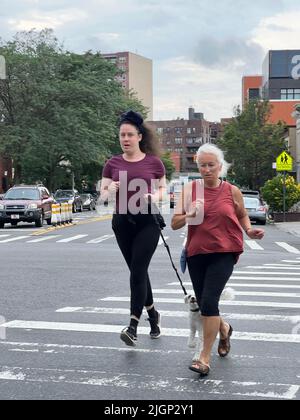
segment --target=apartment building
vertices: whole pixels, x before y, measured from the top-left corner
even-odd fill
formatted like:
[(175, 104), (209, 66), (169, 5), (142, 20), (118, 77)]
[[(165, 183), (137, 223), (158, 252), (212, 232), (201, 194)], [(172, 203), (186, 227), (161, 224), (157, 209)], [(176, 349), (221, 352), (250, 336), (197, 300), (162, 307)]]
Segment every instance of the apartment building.
[(116, 77), (124, 89), (133, 90), (136, 94), (138, 98), (148, 110), (148, 120), (153, 120), (153, 69), (152, 60), (130, 52), (118, 52), (116, 53), (102, 54), (103, 57), (116, 65), (120, 71), (120, 75)]
[(160, 139), (163, 150), (171, 152), (172, 156), (177, 156), (180, 161), (180, 165), (178, 165), (178, 160), (176, 167), (180, 166), (180, 170), (177, 172), (183, 172), (190, 173), (199, 171), (195, 162), (195, 156), (198, 149), (202, 144), (215, 142), (220, 131), (220, 124), (206, 121), (202, 113), (195, 113), (194, 108), (189, 108), (189, 119), (181, 119), (165, 121), (149, 121), (148, 123), (157, 133)]
[(300, 147), (299, 140), (296, 139), (296, 120), (294, 116), (295, 106), (300, 103), (300, 50), (269, 50), (262, 65), (262, 75), (248, 76), (243, 77), (242, 86), (242, 97), (243, 107), (250, 99), (260, 99), (269, 100), (271, 107), (271, 113), (269, 119), (269, 123), (276, 123), (282, 120), (287, 126), (287, 133), (286, 140), (288, 144), (290, 153), (294, 159), (295, 166), (294, 173), (300, 183)]

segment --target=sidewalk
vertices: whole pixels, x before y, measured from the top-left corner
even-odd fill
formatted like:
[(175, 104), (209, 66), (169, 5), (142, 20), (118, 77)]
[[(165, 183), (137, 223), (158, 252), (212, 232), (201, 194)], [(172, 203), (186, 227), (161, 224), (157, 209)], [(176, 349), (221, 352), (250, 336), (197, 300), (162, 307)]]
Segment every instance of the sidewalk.
[(282, 223), (274, 223), (274, 224), (278, 229), (292, 234), (300, 237), (300, 222), (284, 222)]

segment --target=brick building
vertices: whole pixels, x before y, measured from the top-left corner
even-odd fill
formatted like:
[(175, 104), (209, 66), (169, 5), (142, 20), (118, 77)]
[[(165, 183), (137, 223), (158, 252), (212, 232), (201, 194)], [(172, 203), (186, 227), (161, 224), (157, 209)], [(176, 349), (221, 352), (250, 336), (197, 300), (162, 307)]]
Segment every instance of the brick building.
[(197, 166), (195, 162), (195, 155), (198, 149), (202, 144), (215, 142), (221, 130), (221, 125), (218, 123), (212, 123), (204, 119), (204, 115), (201, 113), (195, 113), (193, 108), (189, 108), (189, 120), (181, 119), (165, 121), (149, 121), (148, 124), (156, 131), (160, 138), (163, 149), (176, 155), (180, 157), (180, 170), (177, 172), (184, 172), (188, 173), (193, 172), (198, 172)]

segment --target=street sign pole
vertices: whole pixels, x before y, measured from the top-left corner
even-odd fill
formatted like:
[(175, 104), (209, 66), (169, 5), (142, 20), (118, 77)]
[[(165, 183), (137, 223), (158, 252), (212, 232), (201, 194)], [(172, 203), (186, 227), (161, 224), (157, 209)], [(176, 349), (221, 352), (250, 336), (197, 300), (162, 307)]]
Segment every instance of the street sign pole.
[(284, 171), (283, 174), (283, 222), (287, 221), (286, 220), (286, 171)]

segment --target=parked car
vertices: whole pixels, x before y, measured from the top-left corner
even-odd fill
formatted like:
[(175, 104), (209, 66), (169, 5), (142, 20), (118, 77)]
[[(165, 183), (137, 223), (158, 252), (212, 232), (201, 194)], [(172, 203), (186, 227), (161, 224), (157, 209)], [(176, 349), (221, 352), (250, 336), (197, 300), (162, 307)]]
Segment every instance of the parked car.
[(76, 213), (77, 211), (82, 212), (83, 210), (83, 202), (77, 190), (64, 190), (60, 189), (55, 192), (54, 197), (55, 201), (60, 204), (61, 203), (71, 203), (72, 205), (72, 209), (73, 213)]
[(254, 221), (258, 224), (266, 225), (267, 215), (267, 207), (258, 196), (243, 196), (245, 207), (249, 216), (250, 220), (250, 221)]
[(81, 194), (80, 196), (82, 200), (83, 204), (83, 208), (91, 211), (96, 209), (96, 199), (90, 194)]
[(20, 221), (24, 222), (35, 223), (36, 227), (41, 227), (45, 219), (49, 226), (51, 223), (52, 205), (54, 201), (49, 192), (43, 185), (16, 185), (8, 190), (0, 202), (0, 228), (3, 228), (5, 223), (9, 223), (13, 226), (16, 226)]

